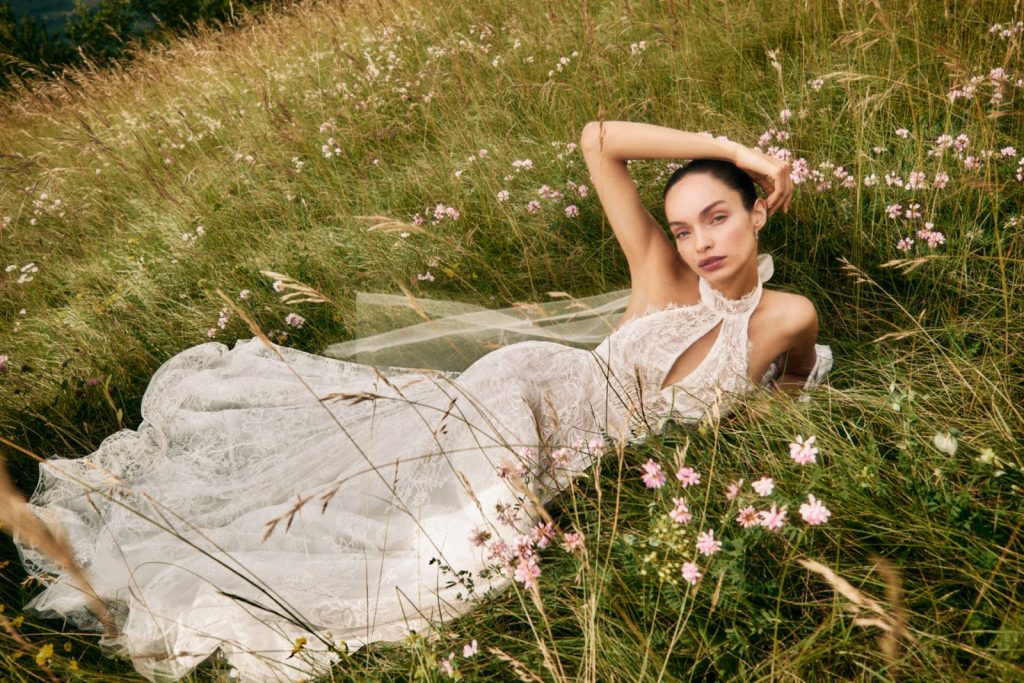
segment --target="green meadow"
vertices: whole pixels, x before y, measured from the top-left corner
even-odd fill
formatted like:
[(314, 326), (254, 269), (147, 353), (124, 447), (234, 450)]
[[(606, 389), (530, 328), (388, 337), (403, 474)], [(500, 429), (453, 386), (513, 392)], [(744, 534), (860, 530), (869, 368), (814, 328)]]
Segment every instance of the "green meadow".
[[(356, 293), (386, 292), (500, 307), (627, 288), (628, 271), (592, 186), (577, 143), (588, 120), (631, 120), (720, 135), (791, 159), (798, 180), (789, 213), (772, 215), (759, 240), (776, 265), (768, 287), (801, 293), (813, 300), (836, 363), (827, 383), (804, 401), (780, 392), (753, 393), (734, 415), (690, 428), (674, 427), (638, 446), (612, 448), (548, 508), (558, 529), (580, 531), (586, 550), (543, 549), (536, 588), (516, 582), (429, 638), (419, 635), (350, 652), (322, 680), (650, 681), (691, 680), (1003, 681), (1024, 679), (1024, 499), (1024, 297), (1024, 9), (1008, 1), (849, 0), (789, 3), (734, 0), (353, 2), (286, 6), (223, 33), (205, 29), (108, 70), (76, 69), (0, 100), (0, 437), (0, 453), (20, 490), (33, 492), (39, 458), (92, 453), (108, 434), (138, 426), (140, 400), (152, 373), (169, 357), (198, 343), (251, 338), (254, 332), (218, 290), (275, 342), (314, 353), (357, 334)], [(141, 681), (129, 662), (104, 655), (96, 637), (21, 610), (38, 588), (5, 534), (0, 546), (0, 672), (8, 681)], [(772, 477), (775, 501), (790, 512), (781, 530), (736, 523), (739, 505), (767, 505), (749, 483)], [(635, 160), (630, 169), (651, 212), (664, 223), (660, 192), (674, 160)], [(266, 271), (285, 275), (322, 295), (319, 302), (286, 300)], [(808, 525), (798, 511), (811, 492), (832, 512), (826, 524)], [(789, 443), (814, 435), (816, 462), (802, 467), (789, 457)], [(696, 531), (711, 526), (723, 545), (712, 557), (695, 553)], [(212, 658), (188, 680), (231, 680), (226, 664)], [(665, 487), (649, 489), (640, 478), (649, 459), (670, 473)], [(672, 475), (683, 453), (702, 481), (684, 490)], [(686, 495), (696, 518), (689, 526), (672, 523), (673, 497)], [(692, 559), (703, 574), (693, 586), (679, 572)], [(743, 494), (729, 501), (726, 488), (741, 478)]]

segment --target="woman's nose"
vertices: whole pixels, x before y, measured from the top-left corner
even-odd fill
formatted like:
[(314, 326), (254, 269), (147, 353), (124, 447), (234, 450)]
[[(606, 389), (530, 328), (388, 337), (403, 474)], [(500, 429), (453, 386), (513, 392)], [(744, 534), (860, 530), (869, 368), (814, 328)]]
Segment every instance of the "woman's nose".
[(698, 251), (704, 251), (713, 246), (713, 241), (707, 232), (700, 230), (696, 230), (694, 234), (695, 245)]

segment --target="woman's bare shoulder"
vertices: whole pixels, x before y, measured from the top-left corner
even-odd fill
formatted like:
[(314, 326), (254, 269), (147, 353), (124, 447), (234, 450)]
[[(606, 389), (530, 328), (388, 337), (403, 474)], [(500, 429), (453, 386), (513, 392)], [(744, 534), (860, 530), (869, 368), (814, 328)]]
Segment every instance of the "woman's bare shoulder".
[(783, 331), (786, 337), (794, 341), (810, 337), (816, 338), (818, 327), (818, 315), (814, 303), (808, 298), (800, 294), (775, 290), (765, 289), (763, 299), (768, 304), (766, 320), (776, 329)]

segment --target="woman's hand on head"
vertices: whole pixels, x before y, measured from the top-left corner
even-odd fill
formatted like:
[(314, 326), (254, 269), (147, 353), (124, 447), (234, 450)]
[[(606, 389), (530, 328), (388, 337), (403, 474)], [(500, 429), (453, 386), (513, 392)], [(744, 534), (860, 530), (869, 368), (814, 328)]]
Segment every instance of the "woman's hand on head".
[(790, 175), (791, 167), (789, 163), (770, 155), (761, 152), (755, 149), (744, 147), (735, 160), (736, 166), (748, 174), (756, 183), (762, 187), (767, 195), (766, 200), (769, 216), (781, 207), (784, 213), (788, 211), (793, 189), (793, 183)]

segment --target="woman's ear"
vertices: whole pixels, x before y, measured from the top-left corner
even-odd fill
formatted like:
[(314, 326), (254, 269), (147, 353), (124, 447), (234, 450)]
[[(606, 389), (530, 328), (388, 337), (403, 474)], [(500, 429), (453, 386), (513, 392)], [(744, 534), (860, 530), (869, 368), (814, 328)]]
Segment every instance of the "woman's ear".
[(759, 230), (765, 225), (768, 216), (766, 199), (758, 197), (755, 202), (751, 212), (753, 224), (755, 229)]

